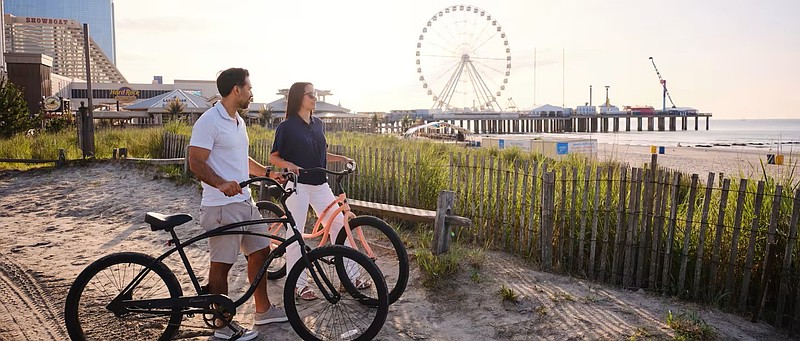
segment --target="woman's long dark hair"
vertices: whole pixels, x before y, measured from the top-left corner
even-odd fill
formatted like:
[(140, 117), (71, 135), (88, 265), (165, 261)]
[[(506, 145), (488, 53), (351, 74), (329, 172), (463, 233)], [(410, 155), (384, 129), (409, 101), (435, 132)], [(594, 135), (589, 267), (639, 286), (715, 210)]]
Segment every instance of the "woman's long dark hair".
[(287, 119), (294, 116), (298, 116), (305, 94), (305, 89), (307, 85), (314, 85), (309, 82), (295, 82), (290, 88), (288, 94), (287, 105), (285, 118)]

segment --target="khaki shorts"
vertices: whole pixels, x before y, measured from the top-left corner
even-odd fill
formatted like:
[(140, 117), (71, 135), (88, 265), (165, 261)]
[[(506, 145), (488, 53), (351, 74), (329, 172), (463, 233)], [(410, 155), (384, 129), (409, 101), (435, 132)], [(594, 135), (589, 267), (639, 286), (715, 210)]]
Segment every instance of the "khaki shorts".
[[(236, 262), (240, 248), (245, 255), (249, 255), (264, 248), (268, 248), (270, 244), (270, 239), (263, 237), (251, 235), (224, 235), (211, 237), (208, 240), (212, 262), (231, 264)], [(207, 232), (220, 226), (249, 220), (262, 219), (259, 210), (251, 200), (219, 206), (201, 206), (200, 215), (200, 224)], [(228, 231), (248, 231), (265, 234), (267, 233), (267, 224), (256, 224), (238, 227)]]

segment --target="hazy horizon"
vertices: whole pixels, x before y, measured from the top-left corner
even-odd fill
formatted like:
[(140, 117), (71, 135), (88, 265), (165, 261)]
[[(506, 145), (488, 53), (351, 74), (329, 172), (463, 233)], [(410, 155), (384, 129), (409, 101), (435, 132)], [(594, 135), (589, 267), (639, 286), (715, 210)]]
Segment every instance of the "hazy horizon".
[[(594, 85), (593, 104), (601, 104), (605, 97), (604, 85), (611, 85), (610, 98), (613, 105), (650, 105), (661, 108), (661, 87), (648, 57), (654, 57), (677, 106), (688, 106), (714, 114), (714, 119), (748, 118), (769, 111), (770, 118), (795, 118), (800, 107), (800, 97), (790, 96), (788, 88), (800, 74), (800, 47), (796, 42), (800, 32), (800, 23), (792, 18), (800, 9), (800, 3), (786, 0), (768, 2), (769, 6), (742, 1), (675, 1), (663, 4), (631, 0), (611, 1), (478, 1), (465, 3), (483, 9), (495, 19), (507, 35), (512, 58), (510, 79), (498, 102), (505, 107), (510, 96), (521, 109), (545, 104), (562, 105), (562, 66), (564, 71), (564, 103), (571, 108), (588, 101), (588, 85)], [(154, 75), (162, 75), (167, 84), (176, 79), (214, 79), (218, 71), (230, 66), (249, 68), (256, 102), (268, 102), (277, 98), (276, 92), (296, 81), (312, 81), (318, 89), (331, 89), (334, 95), (327, 100), (355, 111), (386, 111), (394, 109), (431, 108), (432, 100), (419, 81), (415, 63), (415, 47), (423, 28), (434, 14), (457, 3), (440, 0), (399, 2), (343, 1), (267, 2), (252, 0), (237, 2), (237, 6), (217, 6), (215, 1), (193, 1), (115, 0), (118, 67), (131, 83), (150, 83)], [(535, 102), (534, 97), (534, 48), (537, 56)]]

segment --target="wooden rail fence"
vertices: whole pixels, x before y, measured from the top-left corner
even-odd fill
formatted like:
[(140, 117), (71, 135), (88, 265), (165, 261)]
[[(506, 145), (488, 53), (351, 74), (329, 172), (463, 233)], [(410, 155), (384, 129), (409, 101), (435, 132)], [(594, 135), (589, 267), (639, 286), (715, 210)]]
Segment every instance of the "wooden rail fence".
[[(450, 190), (456, 193), (455, 214), (472, 219), (473, 226), (459, 230), (458, 239), (501, 249), (538, 262), (546, 270), (566, 273), (603, 283), (716, 305), (795, 332), (800, 326), (800, 247), (798, 243), (798, 220), (800, 216), (800, 189), (761, 180), (723, 178), (722, 174), (709, 173), (702, 180), (698, 174), (686, 174), (658, 167), (656, 154), (645, 168), (611, 164), (599, 164), (556, 167), (546, 161), (517, 161), (465, 152), (453, 154), (438, 163), (414, 151), (367, 147), (331, 146), (333, 152), (346, 155), (358, 161), (358, 171), (343, 181), (348, 196), (355, 199), (423, 209), (435, 209), (439, 190)], [(165, 134), (165, 157), (181, 157), (189, 138)], [(267, 162), (271, 141), (255, 141), (251, 146), (251, 156), (262, 162)]]

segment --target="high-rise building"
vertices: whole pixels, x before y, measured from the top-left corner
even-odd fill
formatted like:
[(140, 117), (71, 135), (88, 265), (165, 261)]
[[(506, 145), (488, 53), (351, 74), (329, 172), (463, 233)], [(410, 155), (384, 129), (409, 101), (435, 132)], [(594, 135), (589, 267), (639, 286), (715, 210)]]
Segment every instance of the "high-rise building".
[[(86, 68), (86, 53), (84, 35), (82, 26), (78, 21), (65, 19), (34, 17), (17, 17), (10, 14), (4, 14), (4, 21), (5, 43), (7, 53), (44, 54), (52, 60), (52, 73), (68, 78), (87, 79)], [(126, 83), (125, 78), (93, 39), (88, 37), (88, 56), (91, 62), (91, 82), (96, 83)]]
[(66, 19), (88, 24), (91, 37), (114, 64), (116, 64), (116, 52), (114, 10), (113, 0), (3, 0), (5, 4), (4, 12), (19, 17), (36, 17)]

